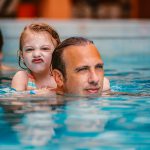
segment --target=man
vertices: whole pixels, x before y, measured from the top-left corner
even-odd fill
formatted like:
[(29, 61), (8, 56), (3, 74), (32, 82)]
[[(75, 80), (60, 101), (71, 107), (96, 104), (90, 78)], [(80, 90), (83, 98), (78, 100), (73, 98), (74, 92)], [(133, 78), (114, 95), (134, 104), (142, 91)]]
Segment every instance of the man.
[(52, 63), (53, 75), (56, 81), (57, 85), (57, 90), (62, 94), (70, 94), (82, 96), (86, 96), (101, 95), (102, 91), (105, 91), (110, 89), (110, 85), (108, 79), (104, 77), (103, 62), (97, 48), (95, 46), (92, 41), (89, 40), (81, 37), (72, 37), (63, 41), (54, 51), (52, 57)]

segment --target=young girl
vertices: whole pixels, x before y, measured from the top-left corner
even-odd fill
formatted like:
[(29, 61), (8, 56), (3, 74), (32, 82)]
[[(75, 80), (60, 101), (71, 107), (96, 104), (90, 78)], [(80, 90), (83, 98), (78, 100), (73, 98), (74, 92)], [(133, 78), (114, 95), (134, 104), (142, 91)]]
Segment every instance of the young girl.
[(12, 81), (11, 87), (17, 90), (18, 91), (32, 90), (36, 89), (49, 88), (56, 88), (56, 84), (51, 73), (50, 69), (51, 59), (52, 53), (55, 47), (60, 43), (60, 39), (58, 34), (53, 28), (46, 24), (42, 23), (35, 23), (33, 24), (28, 25), (30, 26), (26, 26), (21, 34), (20, 39), (19, 62), (19, 66), (22, 68), (27, 70), (19, 71), (18, 71), (13, 78)]

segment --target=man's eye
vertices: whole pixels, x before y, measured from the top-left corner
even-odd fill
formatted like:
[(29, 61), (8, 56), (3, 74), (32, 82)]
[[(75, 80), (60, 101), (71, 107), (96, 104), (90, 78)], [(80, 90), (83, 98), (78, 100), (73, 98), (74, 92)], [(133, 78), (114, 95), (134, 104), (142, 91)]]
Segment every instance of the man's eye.
[(78, 72), (83, 72), (88, 70), (88, 68), (84, 67), (86, 68), (79, 68), (75, 70)]
[(103, 69), (103, 65), (100, 65), (100, 64), (95, 67), (98, 69)]

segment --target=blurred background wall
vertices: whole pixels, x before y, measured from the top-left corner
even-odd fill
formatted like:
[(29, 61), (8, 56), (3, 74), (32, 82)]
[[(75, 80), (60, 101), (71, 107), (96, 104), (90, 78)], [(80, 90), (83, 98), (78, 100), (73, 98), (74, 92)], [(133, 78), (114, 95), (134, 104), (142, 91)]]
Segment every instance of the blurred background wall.
[(150, 1), (148, 0), (0, 0), (0, 18), (33, 18), (38, 17), (42, 18), (61, 19), (85, 18), (103, 19), (114, 18), (122, 18), (120, 19), (126, 18), (124, 19), (131, 18), (150, 18), (150, 9), (149, 11)]
[(4, 38), (4, 45), (3, 47), (4, 57), (3, 61), (17, 66), (17, 51), (19, 47), (19, 36), (25, 25), (35, 22), (45, 22), (53, 26), (58, 32), (62, 40), (68, 37), (73, 36), (83, 36), (88, 38), (94, 41), (94, 42), (99, 48), (104, 56), (104, 58), (108, 58), (111, 50), (111, 55), (115, 55), (119, 51), (122, 55), (129, 52), (130, 54), (138, 51), (143, 53), (144, 49), (149, 55), (150, 45), (150, 10), (149, 8), (150, 4), (150, 0), (0, 0), (0, 27), (2, 31)]

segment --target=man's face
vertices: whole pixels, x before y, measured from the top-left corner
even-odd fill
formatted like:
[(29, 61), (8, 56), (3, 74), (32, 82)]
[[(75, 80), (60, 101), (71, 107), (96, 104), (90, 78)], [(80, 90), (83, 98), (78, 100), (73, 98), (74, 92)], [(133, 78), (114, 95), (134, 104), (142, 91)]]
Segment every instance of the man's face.
[(66, 73), (66, 79), (64, 79), (63, 84), (63, 92), (69, 94), (73, 94), (83, 96), (85, 96), (100, 95), (103, 87), (104, 72), (103, 69), (103, 62), (97, 49), (93, 44), (86, 44), (88, 45), (80, 46), (71, 46), (67, 47), (63, 54), (63, 59), (65, 63)]

